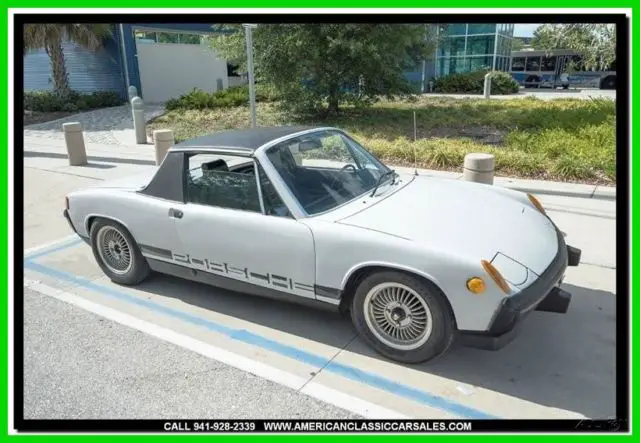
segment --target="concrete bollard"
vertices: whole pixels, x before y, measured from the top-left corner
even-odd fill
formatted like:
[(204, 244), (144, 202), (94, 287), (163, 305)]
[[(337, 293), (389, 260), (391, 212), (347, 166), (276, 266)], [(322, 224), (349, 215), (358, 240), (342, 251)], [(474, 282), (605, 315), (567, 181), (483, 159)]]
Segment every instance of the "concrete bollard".
[(493, 183), (495, 167), (495, 158), (492, 154), (478, 153), (470, 153), (465, 156), (463, 168), (463, 179), (467, 181), (488, 184), (492, 185)]
[(485, 75), (484, 80), (484, 97), (485, 99), (489, 99), (490, 97), (491, 83), (491, 77), (492, 73), (490, 72)]
[(172, 130), (154, 130), (153, 133), (153, 137), (155, 149), (156, 165), (160, 165), (164, 159), (166, 155), (168, 150), (174, 145), (174, 136)]
[(131, 104), (131, 102), (133, 98), (138, 96), (138, 92), (136, 87), (132, 85), (133, 86), (129, 86), (128, 91), (129, 104)]
[(81, 123), (77, 122), (71, 122), (62, 124), (69, 164), (71, 166), (81, 166), (87, 164), (87, 158)]
[(131, 101), (133, 121), (135, 136), (137, 144), (147, 144), (146, 128), (146, 124), (144, 114), (144, 105), (143, 100), (139, 97), (134, 97)]

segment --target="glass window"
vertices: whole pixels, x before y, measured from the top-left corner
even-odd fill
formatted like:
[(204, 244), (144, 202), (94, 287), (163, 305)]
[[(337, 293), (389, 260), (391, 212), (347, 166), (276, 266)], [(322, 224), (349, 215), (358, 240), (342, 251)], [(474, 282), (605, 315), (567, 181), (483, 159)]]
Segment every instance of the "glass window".
[(465, 37), (451, 37), (443, 40), (440, 47), (439, 56), (460, 56), (464, 55), (465, 47)]
[(488, 56), (481, 57), (474, 57), (470, 58), (470, 71), (475, 72), (475, 71), (491, 69), (492, 67), (492, 57)]
[(541, 69), (543, 71), (555, 71), (556, 61), (557, 56), (553, 56), (549, 57), (544, 57), (542, 58)]
[[(327, 211), (350, 201), (374, 189), (379, 179), (390, 170), (353, 140), (336, 131), (327, 130), (316, 132), (285, 141), (267, 150), (267, 157), (298, 202), (308, 214), (315, 214)], [(396, 179), (389, 173), (381, 184), (385, 186)], [(383, 192), (381, 186), (379, 192)]]
[(161, 32), (157, 32), (158, 43), (178, 43), (179, 35), (180, 34)]
[(584, 71), (584, 67), (582, 59), (582, 57), (578, 55), (574, 55), (572, 56), (571, 57), (571, 62), (570, 60), (571, 68), (575, 71)]
[(157, 37), (155, 32), (154, 32), (135, 31), (135, 36), (136, 42), (141, 43), (152, 43), (157, 42)]
[(526, 60), (526, 71), (539, 71), (540, 69), (540, 61), (541, 57), (527, 57)]
[(460, 23), (458, 24), (451, 24), (445, 25), (445, 32), (449, 35), (464, 35), (466, 34), (467, 24), (465, 23)]
[(189, 157), (189, 169), (186, 179), (186, 194), (187, 202), (223, 208), (242, 210), (262, 213), (261, 209), (255, 173), (253, 166), (244, 167), (236, 172), (230, 171), (228, 164), (217, 156), (206, 154), (197, 154)]
[(494, 50), (495, 37), (490, 35), (485, 36), (478, 36), (468, 37), (467, 44), (467, 55), (478, 55), (493, 54)]
[(468, 30), (468, 34), (484, 34), (495, 33), (496, 31), (496, 24), (471, 24), (470, 22)]
[(511, 70), (514, 71), (524, 71), (525, 69), (525, 57), (513, 57), (512, 61)]
[(182, 44), (200, 44), (201, 40), (201, 36), (197, 34), (179, 34), (179, 42)]
[(266, 214), (275, 216), (288, 217), (292, 216), (288, 209), (270, 180), (268, 178), (262, 167), (258, 167), (261, 191), (262, 192), (263, 202)]

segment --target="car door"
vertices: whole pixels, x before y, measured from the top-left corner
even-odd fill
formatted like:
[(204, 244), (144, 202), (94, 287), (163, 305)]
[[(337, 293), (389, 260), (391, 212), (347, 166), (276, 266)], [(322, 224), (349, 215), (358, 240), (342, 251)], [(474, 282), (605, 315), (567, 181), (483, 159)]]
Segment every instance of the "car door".
[(196, 155), (189, 159), (189, 176), (185, 182), (187, 203), (175, 206), (174, 216), (178, 234), (183, 250), (175, 259), (186, 266), (257, 286), (309, 298), (315, 298), (315, 254), (312, 233), (308, 227), (288, 216), (266, 215), (262, 209), (264, 205), (259, 195), (255, 171), (231, 172), (224, 169), (198, 169)]

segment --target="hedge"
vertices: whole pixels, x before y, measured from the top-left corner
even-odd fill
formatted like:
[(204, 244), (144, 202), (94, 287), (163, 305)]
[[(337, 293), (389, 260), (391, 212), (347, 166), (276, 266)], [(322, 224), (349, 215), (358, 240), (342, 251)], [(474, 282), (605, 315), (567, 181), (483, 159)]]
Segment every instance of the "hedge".
[(52, 91), (24, 91), (24, 110), (39, 112), (77, 112), (106, 107), (119, 106), (125, 102), (118, 93), (111, 91), (103, 91), (91, 93), (80, 93), (72, 91), (70, 95), (63, 99), (59, 95)]
[[(441, 93), (459, 93), (482, 94), (484, 90), (484, 77), (489, 71), (483, 70), (467, 73), (457, 73), (437, 78), (434, 82), (434, 92)], [(508, 73), (497, 71), (493, 73), (491, 80), (491, 94), (498, 95), (512, 94), (517, 93), (519, 89), (519, 85)]]

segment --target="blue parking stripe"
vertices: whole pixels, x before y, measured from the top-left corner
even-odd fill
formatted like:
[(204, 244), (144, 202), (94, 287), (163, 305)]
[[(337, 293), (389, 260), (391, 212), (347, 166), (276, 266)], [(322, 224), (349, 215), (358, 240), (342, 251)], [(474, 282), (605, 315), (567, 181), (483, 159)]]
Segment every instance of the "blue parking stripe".
[(265, 349), (291, 359), (316, 367), (326, 366), (323, 370), (340, 376), (423, 404), (452, 414), (462, 418), (473, 419), (498, 419), (498, 417), (459, 403), (397, 382), (351, 366), (335, 362), (330, 362), (326, 358), (267, 338), (242, 329), (233, 329), (201, 317), (167, 307), (145, 299), (141, 299), (116, 289), (97, 284), (85, 278), (77, 276), (37, 263), (31, 259), (24, 262), (24, 267), (40, 273), (73, 283), (104, 295), (143, 307), (158, 313), (178, 319), (182, 321), (202, 327), (214, 332), (225, 335), (232, 339)]

